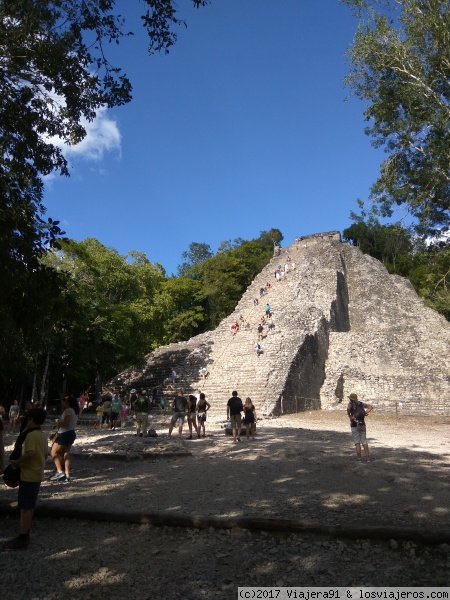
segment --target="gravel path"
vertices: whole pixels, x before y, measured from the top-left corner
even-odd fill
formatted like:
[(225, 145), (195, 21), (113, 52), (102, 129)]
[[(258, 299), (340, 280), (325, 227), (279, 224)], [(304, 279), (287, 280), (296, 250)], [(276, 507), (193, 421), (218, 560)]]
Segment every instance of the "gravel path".
[[(216, 422), (209, 421), (206, 439), (190, 440), (166, 437), (168, 416), (152, 417), (158, 438), (135, 438), (131, 427), (113, 432), (80, 428), (74, 450), (72, 481), (67, 485), (45, 481), (41, 488), (39, 505), (51, 511), (81, 509), (88, 511), (172, 515), (200, 515), (214, 517), (257, 517), (295, 519), (322, 525), (404, 527), (450, 532), (449, 471), (450, 465), (449, 418), (401, 418), (373, 413), (367, 421), (373, 461), (368, 464), (355, 463), (345, 410), (307, 413), (260, 421), (256, 440), (235, 445)], [(26, 553), (0, 553), (2, 569), (1, 599), (51, 599), (63, 595), (73, 598), (197, 599), (236, 598), (238, 585), (281, 586), (373, 586), (450, 585), (450, 544), (428, 544), (393, 537), (389, 540), (350, 539), (300, 533), (188, 528), (49, 518), (39, 518), (38, 510), (32, 532), (32, 542)], [(14, 514), (1, 519), (0, 543), (17, 535), (18, 519)], [(0, 508), (15, 502), (17, 492), (2, 486)]]

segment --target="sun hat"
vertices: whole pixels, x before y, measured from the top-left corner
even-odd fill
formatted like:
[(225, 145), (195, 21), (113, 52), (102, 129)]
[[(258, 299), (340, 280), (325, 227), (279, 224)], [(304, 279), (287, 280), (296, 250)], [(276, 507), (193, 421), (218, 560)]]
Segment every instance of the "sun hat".
[(357, 401), (358, 399), (357, 394), (355, 393), (351, 393), (348, 398), (351, 400)]

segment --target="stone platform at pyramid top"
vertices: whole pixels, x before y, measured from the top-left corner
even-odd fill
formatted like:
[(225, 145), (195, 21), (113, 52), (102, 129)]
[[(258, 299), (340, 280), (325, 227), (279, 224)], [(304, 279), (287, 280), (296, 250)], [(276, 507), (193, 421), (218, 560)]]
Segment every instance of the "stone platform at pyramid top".
[[(407, 280), (389, 273), (381, 263), (350, 245), (341, 243), (339, 234), (331, 232), (306, 238), (278, 252), (249, 286), (233, 312), (214, 330), (181, 342), (158, 348), (147, 356), (142, 366), (129, 368), (109, 382), (108, 386), (128, 389), (159, 387), (170, 400), (180, 387), (187, 394), (203, 390), (215, 414), (226, 414), (226, 402), (235, 389), (243, 399), (250, 396), (261, 415), (337, 407), (336, 389), (339, 379), (343, 384), (344, 399), (351, 392), (357, 393), (360, 399), (386, 411), (401, 410), (405, 413), (449, 415), (450, 411), (450, 324), (436, 312), (426, 307)], [(268, 302), (272, 310), (274, 327), (270, 332), (265, 326), (259, 357), (254, 350), (258, 335), (257, 328)], [(278, 282), (274, 275), (277, 265), (290, 265), (283, 281)], [(234, 336), (231, 332), (231, 324), (242, 319), (246, 323)], [(177, 385), (172, 385), (170, 374), (173, 368), (177, 373)], [(260, 290), (270, 283), (269, 292), (260, 298)], [(200, 374), (203, 367), (209, 370), (205, 381)]]

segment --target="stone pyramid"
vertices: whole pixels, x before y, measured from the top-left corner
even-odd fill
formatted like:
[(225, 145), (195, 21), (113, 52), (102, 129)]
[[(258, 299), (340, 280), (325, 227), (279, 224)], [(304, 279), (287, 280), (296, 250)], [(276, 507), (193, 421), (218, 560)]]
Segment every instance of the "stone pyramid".
[[(159, 387), (170, 400), (180, 387), (187, 394), (203, 390), (215, 414), (226, 416), (226, 402), (234, 389), (242, 398), (251, 397), (259, 414), (278, 414), (339, 407), (339, 395), (345, 406), (348, 393), (355, 392), (361, 400), (385, 411), (402, 411), (406, 414), (450, 415), (450, 323), (423, 303), (407, 280), (389, 273), (381, 263), (352, 246), (341, 243), (339, 233), (331, 232), (306, 237), (279, 252), (252, 282), (231, 314), (214, 330), (182, 342), (158, 348), (147, 356), (143, 364), (126, 370), (109, 382), (108, 387), (135, 388)], [(257, 327), (268, 303), (272, 308), (274, 328), (270, 331), (265, 327), (259, 356), (255, 354), (254, 345), (258, 338)], [(278, 265), (291, 265), (283, 281), (277, 282), (273, 274)], [(245, 324), (234, 336), (231, 332), (231, 326), (242, 317)], [(173, 385), (170, 376), (173, 367), (177, 373), (177, 382)], [(261, 297), (258, 292), (270, 282), (268, 293)], [(209, 370), (205, 381), (200, 373), (203, 366)]]

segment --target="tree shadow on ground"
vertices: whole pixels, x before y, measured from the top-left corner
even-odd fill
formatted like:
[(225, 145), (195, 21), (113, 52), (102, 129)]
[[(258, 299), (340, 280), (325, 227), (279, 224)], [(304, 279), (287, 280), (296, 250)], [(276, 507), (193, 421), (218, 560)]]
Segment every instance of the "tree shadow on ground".
[[(370, 440), (376, 447), (370, 463), (356, 463), (350, 433), (285, 427), (281, 430), (266, 425), (255, 439), (234, 444), (231, 437), (219, 431), (204, 439), (189, 441), (162, 437), (146, 440), (146, 448), (151, 450), (146, 460), (121, 461), (77, 458), (73, 460), (73, 483), (67, 486), (47, 481), (41, 487), (40, 501), (69, 507), (74, 506), (92, 509), (112, 502), (115, 510), (229, 516), (244, 516), (298, 519), (330, 525), (387, 525), (429, 527), (450, 527), (448, 463), (438, 455), (429, 452), (386, 447), (381, 440)], [(103, 448), (108, 442), (103, 439)]]

